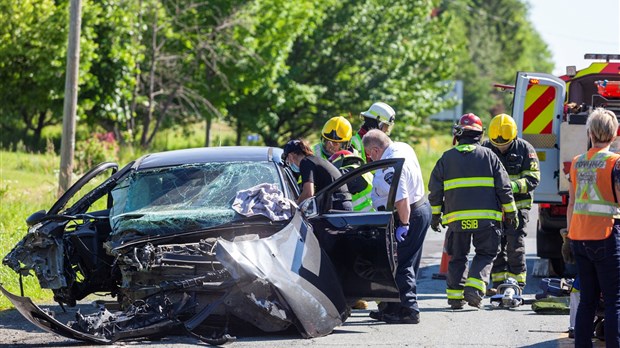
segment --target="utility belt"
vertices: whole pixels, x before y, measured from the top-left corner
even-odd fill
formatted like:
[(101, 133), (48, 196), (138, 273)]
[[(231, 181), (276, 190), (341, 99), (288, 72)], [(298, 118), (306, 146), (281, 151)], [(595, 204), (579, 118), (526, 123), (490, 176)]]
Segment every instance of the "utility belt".
[(417, 201), (411, 204), (410, 203), (410, 208), (413, 212), (413, 210), (418, 208), (424, 204), (425, 204), (427, 200), (425, 196)]
[[(410, 203), (410, 207), (411, 211), (420, 207), (427, 202), (427, 201), (426, 197), (424, 197), (419, 200), (411, 204)], [(382, 205), (377, 208), (377, 211), (385, 211), (385, 206)]]

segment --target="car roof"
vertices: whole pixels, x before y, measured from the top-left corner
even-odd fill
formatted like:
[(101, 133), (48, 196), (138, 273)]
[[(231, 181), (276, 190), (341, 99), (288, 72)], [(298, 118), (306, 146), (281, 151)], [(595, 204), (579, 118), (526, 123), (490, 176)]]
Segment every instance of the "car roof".
[(133, 167), (138, 170), (189, 164), (219, 162), (225, 162), (248, 161), (253, 162), (272, 161), (277, 163), (281, 163), (281, 155), (283, 150), (279, 148), (263, 146), (225, 146), (221, 147), (210, 147), (196, 148), (177, 150), (148, 154), (140, 158)]

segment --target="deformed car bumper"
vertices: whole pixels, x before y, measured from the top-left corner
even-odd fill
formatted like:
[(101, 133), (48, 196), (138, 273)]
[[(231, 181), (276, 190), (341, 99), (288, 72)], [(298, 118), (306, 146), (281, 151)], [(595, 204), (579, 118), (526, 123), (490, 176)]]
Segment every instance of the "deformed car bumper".
[(41, 329), (69, 338), (99, 344), (110, 344), (121, 340), (149, 337), (160, 337), (173, 332), (185, 332), (210, 344), (222, 344), (232, 340), (226, 327), (216, 331), (224, 334), (214, 340), (215, 335), (202, 336), (199, 326), (222, 313), (240, 323), (251, 324), (264, 331), (280, 331), (293, 324), (305, 338), (327, 335), (346, 320), (350, 313), (340, 283), (330, 259), (321, 248), (310, 226), (298, 213), (280, 231), (266, 238), (231, 240), (217, 239), (215, 256), (231, 277), (216, 287), (209, 283), (180, 281), (180, 285), (136, 301), (122, 311), (111, 312), (103, 308), (92, 314), (76, 314), (76, 320), (64, 324), (54, 318), (53, 314), (35, 305), (29, 298), (17, 296), (0, 287), (2, 291), (24, 317)]

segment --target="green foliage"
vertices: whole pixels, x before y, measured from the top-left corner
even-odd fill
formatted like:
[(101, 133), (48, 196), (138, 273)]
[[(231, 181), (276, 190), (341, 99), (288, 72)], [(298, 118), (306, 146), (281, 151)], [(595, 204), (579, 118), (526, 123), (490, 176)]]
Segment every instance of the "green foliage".
[[(205, 129), (207, 141), (216, 144), (242, 143), (246, 134), (257, 133), (265, 144), (278, 145), (290, 138), (314, 136), (329, 117), (340, 114), (356, 116), (373, 102), (381, 100), (393, 106), (397, 113), (397, 125), (392, 133), (395, 139), (416, 142), (429, 131), (426, 118), (448, 105), (441, 97), (451, 86), (444, 82), (462, 78), (465, 83), (465, 110), (477, 113), (482, 117), (504, 110), (511, 98), (494, 94), (492, 83), (511, 83), (516, 70), (550, 71), (551, 65), (548, 49), (527, 19), (527, 7), (523, 0), (344, 0), (83, 0), (80, 65), (78, 125), (114, 133), (122, 147), (149, 149), (200, 145), (198, 140), (176, 141), (157, 134), (169, 128), (185, 137), (178, 127), (187, 128), (206, 119), (209, 128), (216, 121), (225, 121), (233, 130), (233, 139)], [(1, 146), (8, 147), (19, 143), (29, 150), (46, 148), (45, 129), (62, 121), (69, 0), (38, 0), (4, 1), (0, 3), (0, 103)], [(59, 140), (51, 136), (56, 148)]]
[(119, 147), (112, 133), (99, 133), (76, 143), (75, 156), (76, 161), (75, 170), (78, 173), (84, 173), (99, 163), (108, 161), (117, 162), (118, 158)]
[(459, 61), (455, 78), (464, 81), (464, 112), (473, 112), (486, 119), (500, 112), (510, 112), (511, 93), (502, 95), (493, 87), (493, 83), (513, 84), (516, 71), (550, 72), (553, 66), (548, 48), (527, 18), (527, 5), (521, 0), (457, 0), (455, 1), (443, 1), (441, 8), (445, 11), (443, 15), (453, 18), (452, 26), (450, 30), (453, 34), (450, 41), (458, 51)]
[(64, 90), (64, 75), (65, 63), (63, 59), (66, 48), (66, 27), (63, 23), (67, 17), (66, 1), (38, 0), (10, 1), (5, 0), (0, 3), (0, 66), (0, 130), (3, 135), (3, 142), (16, 142), (16, 139), (8, 139), (16, 136), (30, 143), (29, 137), (37, 137), (43, 127), (58, 122), (62, 110)]
[(257, 21), (254, 26), (238, 31), (252, 47), (257, 46), (259, 50), (248, 51), (248, 58), (240, 61), (248, 66), (236, 65), (243, 72), (240, 87), (231, 90), (234, 104), (227, 107), (229, 124), (238, 129), (246, 129), (260, 134), (266, 144), (274, 145), (283, 143), (286, 139), (307, 136), (319, 129), (329, 117), (339, 114), (357, 114), (375, 101), (382, 100), (394, 105), (401, 125), (396, 135), (406, 138), (423, 119), (442, 108), (440, 97), (448, 87), (438, 83), (452, 74), (454, 57), (448, 45), (444, 19), (431, 16), (433, 5), (431, 1), (325, 1), (319, 6), (309, 1), (271, 1), (257, 2), (249, 16)]

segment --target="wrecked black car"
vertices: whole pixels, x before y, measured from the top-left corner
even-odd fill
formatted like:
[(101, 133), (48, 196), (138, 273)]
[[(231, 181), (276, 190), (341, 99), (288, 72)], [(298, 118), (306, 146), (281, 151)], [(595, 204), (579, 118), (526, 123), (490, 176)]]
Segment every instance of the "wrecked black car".
[(36, 275), (41, 288), (52, 289), (56, 303), (72, 306), (90, 294), (106, 294), (112, 296), (115, 305), (102, 306), (93, 313), (78, 313), (74, 321), (63, 323), (25, 297), (12, 294), (0, 286), (1, 290), (27, 319), (42, 329), (81, 341), (105, 344), (123, 340), (159, 337), (172, 333), (184, 332), (210, 344), (222, 344), (234, 340), (235, 327), (251, 327), (266, 332), (278, 332), (293, 326), (306, 338), (327, 335), (349, 317), (351, 305), (358, 299), (399, 301), (394, 279), (396, 242), (393, 233), (393, 205), (396, 188), (392, 187), (386, 211), (358, 213), (331, 209), (331, 193), (367, 172), (388, 167), (395, 169), (394, 187), (398, 181), (404, 160), (395, 159), (373, 162), (347, 174), (298, 206), (294, 203), (299, 194), (296, 177), (281, 161), (282, 149), (267, 147), (220, 147), (180, 150), (146, 155), (120, 169), (115, 163), (102, 163), (85, 174), (47, 211), (36, 212), (27, 219), (28, 233), (2, 261), (21, 276)]

